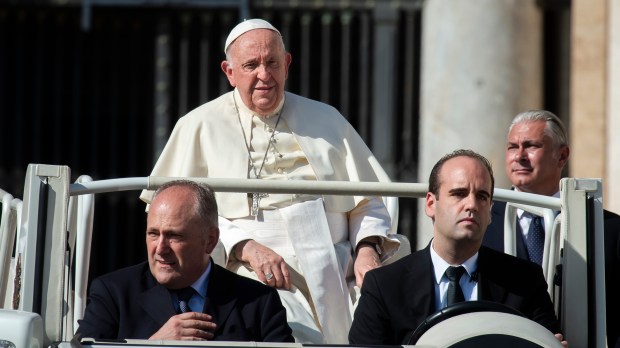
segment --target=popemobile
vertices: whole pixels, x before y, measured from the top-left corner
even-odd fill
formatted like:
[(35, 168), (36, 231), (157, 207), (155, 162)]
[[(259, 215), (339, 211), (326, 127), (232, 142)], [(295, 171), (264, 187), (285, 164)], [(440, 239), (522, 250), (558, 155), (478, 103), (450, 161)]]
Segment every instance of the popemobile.
[[(159, 177), (117, 178), (95, 181), (84, 175), (72, 184), (70, 167), (58, 165), (30, 164), (26, 174), (23, 199), (16, 198), (1, 189), (2, 211), (0, 243), (0, 299), (4, 300), (0, 314), (0, 347), (146, 347), (150, 346), (173, 347), (207, 346), (244, 347), (302, 347), (300, 343), (206, 342), (126, 340), (120, 342), (98, 341), (84, 337), (74, 337), (78, 320), (82, 318), (86, 304), (90, 254), (93, 229), (95, 195), (131, 190), (153, 190), (174, 178)], [(515, 215), (518, 208), (547, 218), (545, 246), (543, 271), (565, 338), (572, 347), (605, 347), (605, 288), (604, 284), (602, 183), (600, 179), (565, 178), (561, 180), (561, 196), (557, 198), (495, 188), (494, 200), (506, 201), (505, 252), (515, 255)], [(497, 306), (471, 301), (448, 307), (432, 315), (413, 334), (408, 346), (433, 347), (475, 347), (501, 344), (507, 347), (561, 347), (554, 335), (535, 322)], [(395, 199), (395, 197), (415, 199), (424, 197), (428, 185), (424, 183), (403, 183), (304, 181), (274, 181), (251, 179), (190, 178), (210, 185), (215, 191), (272, 193), (303, 193), (349, 195), (372, 195)], [(223, 254), (213, 253), (215, 263), (223, 263)], [(552, 210), (560, 210), (557, 217)]]

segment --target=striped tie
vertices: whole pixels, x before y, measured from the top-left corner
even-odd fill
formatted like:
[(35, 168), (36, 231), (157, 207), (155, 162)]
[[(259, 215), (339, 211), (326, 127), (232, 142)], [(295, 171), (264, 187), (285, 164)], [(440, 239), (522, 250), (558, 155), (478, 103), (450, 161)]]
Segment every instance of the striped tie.
[(192, 287), (187, 287), (176, 291), (179, 303), (180, 312), (183, 313), (190, 312), (191, 310), (189, 303), (190, 298), (191, 298), (195, 291)]

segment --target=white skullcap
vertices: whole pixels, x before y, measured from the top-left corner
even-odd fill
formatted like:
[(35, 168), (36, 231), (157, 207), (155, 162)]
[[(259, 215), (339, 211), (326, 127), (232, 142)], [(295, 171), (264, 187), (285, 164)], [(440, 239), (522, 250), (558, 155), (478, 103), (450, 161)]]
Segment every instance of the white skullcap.
[(245, 20), (234, 27), (228, 36), (225, 43), (224, 52), (225, 54), (230, 44), (240, 36), (245, 33), (252, 30), (259, 29), (268, 29), (276, 32), (281, 35), (279, 31), (270, 23), (262, 19), (248, 19), (250, 20)]

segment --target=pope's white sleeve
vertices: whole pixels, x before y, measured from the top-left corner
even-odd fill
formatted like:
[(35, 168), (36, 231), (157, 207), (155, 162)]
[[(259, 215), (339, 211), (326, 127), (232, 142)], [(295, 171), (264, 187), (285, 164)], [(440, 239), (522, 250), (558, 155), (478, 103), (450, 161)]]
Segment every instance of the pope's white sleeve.
[(364, 238), (375, 236), (380, 237), (381, 241), (380, 246), (382, 251), (382, 255), (392, 255), (398, 249), (400, 242), (394, 237), (389, 234), (391, 227), (391, 217), (382, 199), (375, 197), (363, 200), (352, 210), (348, 213), (349, 217), (349, 239), (354, 247)]
[(236, 244), (242, 241), (246, 240), (253, 239), (253, 236), (248, 232), (235, 225), (229, 220), (220, 216), (218, 219), (218, 223), (220, 232), (220, 240), (224, 247), (226, 252), (226, 263), (227, 263), (231, 253)]

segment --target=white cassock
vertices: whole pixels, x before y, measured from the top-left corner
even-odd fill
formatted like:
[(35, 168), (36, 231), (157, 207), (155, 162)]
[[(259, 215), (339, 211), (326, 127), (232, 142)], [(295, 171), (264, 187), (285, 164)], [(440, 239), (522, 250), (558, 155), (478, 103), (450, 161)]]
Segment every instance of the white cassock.
[[(357, 294), (353, 289), (355, 282), (353, 271), (353, 246), (366, 237), (381, 236), (382, 262), (398, 252), (399, 242), (390, 232), (391, 220), (383, 201), (377, 197), (280, 194), (270, 194), (260, 200), (258, 216), (250, 215), (252, 200), (246, 193), (216, 192), (220, 220), (220, 240), (225, 250), (224, 263), (228, 269), (251, 278), (258, 279), (249, 265), (229, 258), (234, 246), (241, 241), (252, 239), (270, 248), (283, 257), (291, 270), (292, 290), (279, 290), (293, 334), (299, 343), (346, 344)], [(179, 119), (151, 175), (175, 177), (249, 178), (259, 177), (268, 180), (390, 181), (388, 177), (359, 135), (339, 112), (331, 106), (287, 92), (284, 100), (273, 115), (261, 117), (252, 113), (243, 103), (236, 90), (201, 106)], [(140, 198), (148, 203), (153, 193), (144, 190)]]

